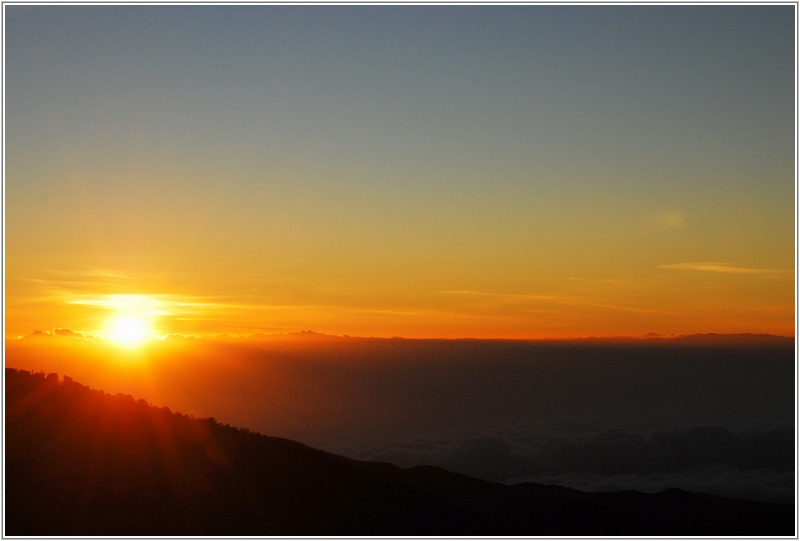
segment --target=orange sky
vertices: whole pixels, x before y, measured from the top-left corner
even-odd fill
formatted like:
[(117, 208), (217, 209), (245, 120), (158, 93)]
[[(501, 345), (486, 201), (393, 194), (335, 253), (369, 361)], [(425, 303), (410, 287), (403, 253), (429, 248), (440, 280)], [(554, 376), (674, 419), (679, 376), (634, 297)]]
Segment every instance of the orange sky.
[(113, 335), (115, 317), (138, 317), (150, 336), (292, 332), (305, 329), (336, 335), (370, 336), (518, 338), (744, 332), (794, 335), (794, 17), (788, 9), (563, 7), (412, 9), (251, 7), (188, 8), (13, 6), (6, 9), (5, 334), (10, 338), (61, 328), (100, 337)]
[[(7, 337), (27, 335), (34, 330), (68, 328), (87, 335), (108, 337), (113, 320), (130, 315), (145, 321), (152, 336), (219, 334), (249, 335), (258, 332), (276, 333), (309, 329), (330, 334), (361, 336), (447, 337), (503, 337), (524, 338), (660, 334), (685, 334), (697, 332), (793, 334), (792, 273), (780, 272), (709, 271), (665, 268), (655, 270), (651, 276), (625, 280), (581, 278), (552, 279), (542, 293), (528, 293), (526, 289), (510, 287), (506, 290), (440, 289), (425, 291), (411, 284), (404, 290), (354, 287), (318, 292), (311, 287), (314, 281), (294, 286), (300, 291), (274, 295), (255, 294), (248, 291), (253, 282), (241, 281), (242, 293), (235, 290), (208, 294), (215, 288), (201, 289), (205, 277), (183, 276), (176, 280), (96, 271), (82, 284), (80, 271), (46, 282), (16, 278), (9, 272), (9, 293), (29, 287), (29, 295), (9, 296), (6, 305)], [(237, 276), (233, 270), (220, 273), (231, 281)], [(36, 270), (30, 269), (24, 277), (36, 276)]]

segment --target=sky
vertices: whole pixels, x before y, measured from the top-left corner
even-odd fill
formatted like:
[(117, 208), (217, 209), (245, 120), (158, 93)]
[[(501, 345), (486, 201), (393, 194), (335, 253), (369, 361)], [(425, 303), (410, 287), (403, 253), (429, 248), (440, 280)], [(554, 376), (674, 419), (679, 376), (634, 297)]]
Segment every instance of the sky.
[(310, 329), (322, 333), (358, 336), (525, 338), (745, 332), (794, 335), (795, 5), (532, 6), (82, 6), (4, 5), (5, 99), (5, 337), (66, 328), (85, 335), (111, 337), (127, 317), (149, 336), (281, 333)]

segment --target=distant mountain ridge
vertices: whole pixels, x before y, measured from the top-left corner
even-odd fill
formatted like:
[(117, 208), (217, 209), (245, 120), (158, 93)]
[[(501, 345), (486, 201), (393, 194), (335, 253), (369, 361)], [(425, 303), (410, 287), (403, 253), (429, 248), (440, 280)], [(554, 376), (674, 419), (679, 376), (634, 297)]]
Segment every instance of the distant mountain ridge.
[(744, 501), (671, 489), (654, 495), (630, 491), (615, 493), (586, 493), (566, 488), (526, 483), (510, 486), (483, 481), (430, 466), (403, 469), (389, 464), (348, 459), (281, 438), (270, 437), (218, 423), (213, 418), (197, 419), (120, 394), (113, 396), (59, 376), (5, 368), (6, 417), (6, 535), (525, 535), (795, 535), (794, 506)]
[[(250, 341), (329, 341), (333, 340), (408, 341), (461, 341), (559, 343), (577, 344), (586, 343), (678, 344), (697, 345), (705, 344), (712, 345), (782, 345), (793, 344), (796, 339), (792, 336), (783, 336), (764, 333), (699, 333), (672, 335), (661, 335), (657, 333), (650, 333), (639, 336), (596, 336), (557, 338), (471, 338), (467, 337), (457, 338), (410, 338), (395, 336), (389, 338), (326, 334), (308, 330), (294, 332), (270, 334), (258, 333), (245, 336), (217, 335), (206, 335), (205, 339), (230, 340), (242, 339)], [(51, 331), (34, 330), (31, 334), (17, 339), (51, 338), (55, 337), (70, 338), (80, 338), (90, 340), (103, 340), (91, 335), (78, 333), (66, 328), (58, 328)], [(165, 339), (186, 339), (197, 340), (201, 338), (170, 333)]]

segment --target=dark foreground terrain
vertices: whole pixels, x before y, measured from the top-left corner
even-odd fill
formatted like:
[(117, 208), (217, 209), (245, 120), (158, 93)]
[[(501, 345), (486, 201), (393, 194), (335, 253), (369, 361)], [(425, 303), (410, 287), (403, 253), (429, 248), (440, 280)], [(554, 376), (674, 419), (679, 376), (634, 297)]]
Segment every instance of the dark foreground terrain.
[(124, 395), (111, 396), (63, 377), (5, 369), (6, 414), (6, 482), (5, 535), (574, 535), (795, 535), (794, 506), (753, 502), (671, 490), (652, 495), (633, 491), (614, 493), (586, 493), (566, 488), (525, 483), (509, 487), (426, 466), (403, 469), (384, 463), (356, 461), (320, 451), (290, 440), (269, 437), (217, 423), (214, 419), (193, 419)]

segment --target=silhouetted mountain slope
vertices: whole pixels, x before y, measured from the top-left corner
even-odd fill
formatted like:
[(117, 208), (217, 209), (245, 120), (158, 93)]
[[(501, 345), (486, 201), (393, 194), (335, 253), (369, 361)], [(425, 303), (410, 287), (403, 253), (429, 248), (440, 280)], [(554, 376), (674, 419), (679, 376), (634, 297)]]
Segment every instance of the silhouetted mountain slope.
[(6, 535), (794, 535), (794, 509), (789, 505), (759, 503), (670, 490), (655, 495), (636, 492), (592, 493), (528, 483), (511, 486), (483, 481), (429, 466), (402, 469), (386, 463), (357, 461), (320, 451), (290, 440), (269, 437), (220, 424), (212, 419), (193, 419), (124, 395), (112, 396), (57, 376), (6, 369)]

